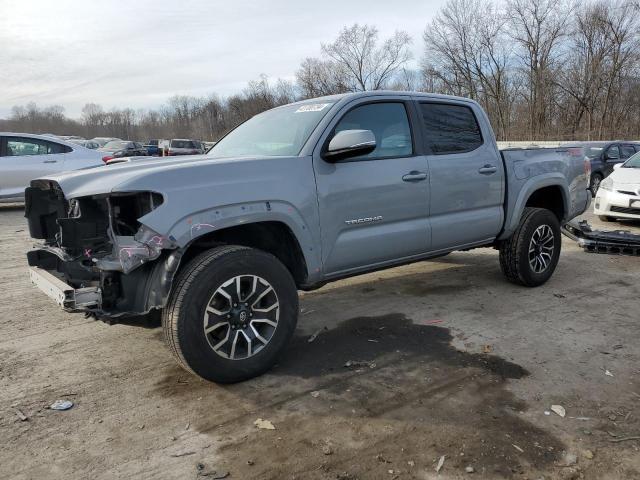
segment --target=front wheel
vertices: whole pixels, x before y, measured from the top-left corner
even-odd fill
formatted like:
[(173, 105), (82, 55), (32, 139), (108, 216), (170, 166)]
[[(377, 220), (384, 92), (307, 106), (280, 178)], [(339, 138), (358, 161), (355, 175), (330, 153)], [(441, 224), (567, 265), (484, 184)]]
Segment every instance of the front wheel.
[(272, 255), (262, 251), (240, 246), (221, 246), (205, 252), (192, 260), (179, 275), (163, 314), (163, 327), (166, 343), (181, 366), (204, 379), (221, 383), (230, 383), (245, 380), (261, 374), (270, 369), (286, 346), (296, 327), (298, 312), (298, 301), (296, 285), (290, 273), (280, 261)]
[(552, 212), (546, 209), (527, 207), (524, 211), (517, 229), (511, 237), (500, 244), (500, 265), (504, 274), (511, 282), (531, 287), (535, 287), (544, 284), (552, 275), (558, 263), (561, 247), (561, 232), (558, 220)]

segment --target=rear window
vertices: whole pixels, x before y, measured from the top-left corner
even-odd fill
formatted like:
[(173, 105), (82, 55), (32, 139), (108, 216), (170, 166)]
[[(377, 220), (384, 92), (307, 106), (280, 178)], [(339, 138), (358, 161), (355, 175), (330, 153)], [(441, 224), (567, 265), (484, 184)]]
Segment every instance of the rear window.
[(171, 147), (175, 148), (194, 149), (196, 148), (195, 143), (195, 142), (187, 140), (172, 140), (171, 143)]
[(426, 144), (433, 154), (445, 154), (469, 152), (478, 148), (483, 144), (482, 134), (476, 118), (472, 110), (468, 107), (459, 105), (432, 103), (421, 103), (420, 106), (423, 123), (423, 128)]

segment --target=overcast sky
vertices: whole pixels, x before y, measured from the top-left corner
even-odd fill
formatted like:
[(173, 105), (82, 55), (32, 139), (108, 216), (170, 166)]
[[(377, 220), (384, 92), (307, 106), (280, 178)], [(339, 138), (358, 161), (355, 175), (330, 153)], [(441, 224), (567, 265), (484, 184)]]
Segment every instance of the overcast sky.
[(101, 103), (105, 108), (118, 107), (146, 108), (157, 107), (174, 94), (205, 95), (215, 92), (223, 96), (238, 92), (251, 80), (263, 73), (274, 79), (279, 77), (293, 80), (302, 58), (320, 55), (320, 42), (331, 42), (343, 26), (358, 22), (375, 25), (383, 38), (398, 29), (406, 30), (413, 38), (414, 66), (420, 60), (422, 46), (422, 31), (445, 0), (384, 0), (326, 0), (311, 2), (300, 0), (231, 1), (197, 0), (162, 1), (142, 0), (0, 0), (0, 83), (0, 118), (7, 116), (12, 106), (34, 101), (40, 106), (62, 104), (69, 116), (78, 117), (83, 104), (90, 102)]

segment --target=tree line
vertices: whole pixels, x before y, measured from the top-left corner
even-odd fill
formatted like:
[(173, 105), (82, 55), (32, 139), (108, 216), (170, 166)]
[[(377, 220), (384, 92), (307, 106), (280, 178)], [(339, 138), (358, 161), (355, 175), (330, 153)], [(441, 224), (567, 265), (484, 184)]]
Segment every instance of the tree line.
[(488, 112), (498, 140), (548, 140), (640, 138), (640, 7), (637, 0), (449, 0), (426, 26), (422, 38), (422, 51), (418, 67), (411, 68), (413, 39), (407, 32), (399, 31), (384, 39), (374, 26), (357, 24), (343, 28), (332, 42), (321, 45), (321, 55), (302, 60), (293, 81), (283, 80), (271, 81), (264, 75), (250, 82), (243, 91), (225, 98), (213, 94), (207, 97), (174, 96), (158, 109), (117, 108), (108, 110), (95, 103), (85, 104), (80, 120), (67, 117), (62, 106), (39, 107), (33, 103), (13, 107), (9, 118), (0, 121), (0, 130), (79, 135), (86, 137), (105, 136), (134, 139), (165, 138), (196, 138), (215, 141), (232, 128), (261, 111), (297, 100), (346, 92), (383, 89), (423, 91), (463, 96), (477, 100)]

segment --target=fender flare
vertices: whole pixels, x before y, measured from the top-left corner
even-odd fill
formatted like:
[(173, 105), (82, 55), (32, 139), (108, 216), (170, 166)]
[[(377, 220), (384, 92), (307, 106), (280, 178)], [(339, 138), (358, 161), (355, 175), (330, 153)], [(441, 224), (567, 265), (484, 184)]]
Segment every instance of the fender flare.
[(499, 237), (499, 241), (510, 237), (517, 227), (524, 210), (525, 206), (531, 195), (542, 188), (549, 187), (559, 187), (563, 198), (563, 207), (565, 215), (570, 211), (569, 188), (567, 184), (566, 179), (561, 173), (554, 172), (536, 176), (528, 179), (521, 187), (517, 198), (512, 207), (508, 207), (505, 225), (503, 232)]
[(287, 226), (297, 241), (306, 263), (309, 279), (319, 275), (321, 271), (321, 255), (320, 248), (314, 243), (314, 235), (301, 213), (290, 203), (282, 201), (258, 201), (258, 202), (224, 205), (196, 212), (183, 217), (176, 221), (165, 235), (170, 240), (180, 249), (184, 251), (196, 240), (206, 234), (232, 227), (263, 222), (278, 222)]

